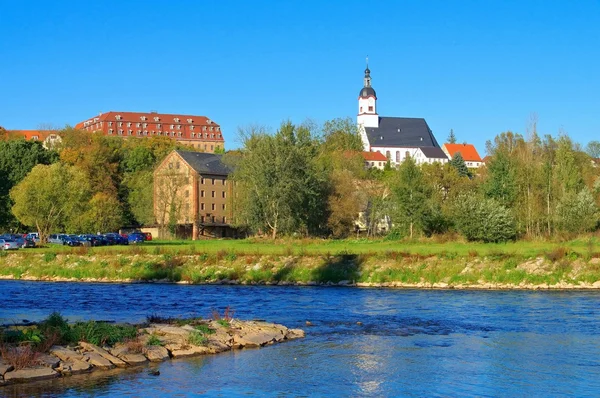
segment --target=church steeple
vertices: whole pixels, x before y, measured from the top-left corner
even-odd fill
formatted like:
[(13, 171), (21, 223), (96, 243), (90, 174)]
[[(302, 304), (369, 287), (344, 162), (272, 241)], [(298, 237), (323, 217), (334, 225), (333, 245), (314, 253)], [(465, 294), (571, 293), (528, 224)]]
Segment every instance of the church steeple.
[(363, 125), (365, 127), (372, 127), (377, 128), (379, 123), (379, 117), (376, 110), (376, 102), (377, 98), (375, 90), (371, 87), (371, 77), (368, 62), (368, 56), (367, 58), (364, 80), (364, 86), (359, 93), (358, 102), (359, 108), (357, 121), (359, 125)]

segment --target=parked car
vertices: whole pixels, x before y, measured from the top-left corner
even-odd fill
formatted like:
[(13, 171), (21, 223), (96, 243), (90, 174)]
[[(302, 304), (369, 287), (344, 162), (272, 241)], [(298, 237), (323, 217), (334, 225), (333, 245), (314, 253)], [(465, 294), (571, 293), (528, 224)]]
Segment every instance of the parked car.
[(145, 232), (143, 233), (145, 236), (145, 240), (148, 241), (152, 241), (152, 234), (149, 232)]
[(36, 246), (36, 244), (34, 240), (29, 238), (24, 238), (25, 242), (23, 246), (21, 247), (26, 248), (35, 248)]
[(1, 250), (18, 250), (20, 247), (16, 241), (6, 238), (2, 238), (4, 239), (0, 239), (0, 246)]
[(134, 244), (143, 243), (146, 239), (145, 235), (142, 233), (133, 233), (128, 235), (128, 241), (130, 244)]
[(72, 246), (70, 247), (81, 246), (83, 242), (80, 241), (76, 235), (64, 235), (60, 238), (62, 238), (63, 245)]
[(40, 239), (39, 238), (39, 234), (36, 232), (32, 232), (34, 233), (29, 233), (24, 236), (25, 239), (29, 239), (32, 240), (37, 243)]
[(109, 244), (118, 245), (128, 245), (128, 238), (118, 234), (119, 233), (107, 233), (103, 236), (111, 243)]
[(19, 234), (9, 234), (11, 233), (7, 234), (0, 235), (0, 239), (6, 239), (16, 241), (19, 247), (19, 248), (23, 248), (25, 245), (25, 239)]
[(63, 235), (59, 234), (50, 234), (48, 238), (48, 243), (57, 244), (63, 245)]

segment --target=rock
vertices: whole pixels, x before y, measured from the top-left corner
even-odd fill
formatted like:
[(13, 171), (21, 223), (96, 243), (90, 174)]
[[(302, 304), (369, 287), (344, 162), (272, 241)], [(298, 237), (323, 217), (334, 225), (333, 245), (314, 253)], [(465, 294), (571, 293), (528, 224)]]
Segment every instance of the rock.
[(97, 367), (103, 369), (111, 369), (115, 367), (115, 365), (109, 360), (103, 357), (103, 356), (96, 352), (87, 352), (83, 354), (83, 355), (86, 360), (95, 367)]
[(128, 365), (124, 361), (111, 354), (107, 351), (95, 345), (89, 343), (83, 342), (79, 342), (80, 347), (85, 350), (90, 352), (94, 352), (100, 355), (118, 367), (125, 367)]
[(211, 352), (210, 348), (206, 347), (194, 346), (187, 346), (189, 347), (178, 349), (179, 350), (174, 350), (170, 352), (172, 357), (177, 358), (193, 356), (194, 356), (211, 353)]
[(214, 340), (209, 340), (208, 347), (209, 348), (211, 353), (218, 353), (230, 350), (232, 347), (231, 345), (223, 343), (222, 341)]
[(152, 370), (148, 372), (148, 375), (154, 376), (158, 376), (160, 375), (160, 371), (158, 370)]
[(11, 371), (15, 369), (14, 368), (12, 365), (8, 364), (7, 364), (0, 359), (0, 376), (2, 376), (6, 373)]
[(83, 360), (73, 359), (65, 361), (61, 361), (60, 365), (56, 368), (64, 375), (68, 375), (75, 374), (84, 373), (92, 369), (92, 364), (88, 363)]
[(69, 349), (65, 347), (57, 346), (53, 346), (50, 350), (51, 354), (59, 358), (63, 361), (75, 360), (84, 361), (83, 356), (79, 353), (75, 351)]
[(8, 372), (4, 374), (4, 380), (7, 382), (19, 382), (39, 380), (48, 379), (54, 378), (59, 376), (59, 373), (47, 367), (43, 366), (36, 367), (23, 369)]
[[(153, 324), (152, 326), (145, 329), (149, 334), (168, 335), (175, 335), (184, 336), (187, 338), (191, 328), (193, 331), (193, 327), (184, 328), (185, 327), (178, 327), (169, 325)], [(185, 325), (188, 326), (190, 325)]]
[(359, 326), (362, 326), (363, 324), (363, 323), (359, 321), (355, 323)]
[(119, 344), (115, 346), (110, 348), (109, 350), (112, 355), (122, 359), (122, 356), (128, 353), (129, 350), (126, 345)]
[(257, 347), (272, 343), (276, 341), (276, 337), (275, 333), (260, 332), (256, 333), (251, 333), (243, 335), (234, 335), (234, 343), (236, 346), (247, 347)]
[(288, 329), (286, 334), (285, 337), (287, 339), (305, 338), (305, 332), (301, 329)]
[(312, 322), (308, 321), (305, 322), (306, 326), (313, 326)]
[(42, 365), (53, 369), (58, 367), (60, 362), (59, 358), (53, 355), (43, 354), (39, 354), (37, 358), (37, 361)]
[(139, 365), (147, 362), (148, 360), (145, 356), (141, 354), (129, 353), (127, 354), (122, 354), (120, 357), (121, 359), (131, 365)]
[(592, 286), (594, 288), (600, 288), (600, 281), (597, 281), (593, 283)]
[(169, 359), (169, 355), (168, 350), (164, 347), (156, 345), (157, 346), (148, 346), (146, 350), (145, 354), (148, 359), (149, 360), (155, 362), (159, 361), (163, 361)]

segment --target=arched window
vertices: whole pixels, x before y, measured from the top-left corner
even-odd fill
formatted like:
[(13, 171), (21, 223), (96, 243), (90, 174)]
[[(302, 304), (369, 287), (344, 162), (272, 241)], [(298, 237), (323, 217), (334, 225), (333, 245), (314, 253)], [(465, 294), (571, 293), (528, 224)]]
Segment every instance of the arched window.
[(387, 151), (386, 152), (386, 156), (389, 161), (391, 159), (391, 155), (389, 150)]
[(399, 163), (400, 163), (400, 151), (396, 151), (396, 162)]

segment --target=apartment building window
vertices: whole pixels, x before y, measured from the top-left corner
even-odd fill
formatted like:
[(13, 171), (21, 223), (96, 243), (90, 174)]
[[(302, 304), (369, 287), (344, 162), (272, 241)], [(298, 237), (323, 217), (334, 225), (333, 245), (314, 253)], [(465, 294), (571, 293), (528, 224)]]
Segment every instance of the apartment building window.
[(170, 129), (174, 129), (174, 125), (172, 123), (170, 126)]
[(191, 134), (192, 138), (195, 138), (195, 133), (192, 132)]
[(192, 124), (190, 127), (191, 130), (194, 130), (194, 126)]
[(211, 209), (214, 211), (215, 209), (216, 211), (216, 207), (215, 203), (212, 203)]
[(216, 195), (215, 194), (216, 191), (212, 191), (212, 196), (214, 199)]
[(118, 130), (118, 135), (123, 135), (123, 130), (121, 129)]
[(207, 148), (207, 144), (204, 144), (204, 149), (206, 152)]
[(154, 121), (158, 122), (160, 119), (159, 117), (154, 117)]
[(206, 129), (206, 126), (203, 126), (203, 129), (201, 130), (206, 131), (207, 127)]
[(202, 203), (200, 205), (201, 210), (205, 210), (205, 205), (206, 204)]
[(215, 179), (213, 179), (215, 178), (211, 179), (211, 185), (215, 185)]
[(202, 177), (200, 183), (203, 184), (205, 184), (205, 179), (203, 178)]
[(117, 115), (115, 116), (116, 120), (121, 120), (121, 115)]
[(147, 128), (147, 123), (143, 123), (143, 128)]
[(226, 204), (222, 204), (222, 210), (226, 210)]
[(146, 116), (142, 116), (139, 118), (143, 121), (147, 120), (147, 117)]
[(214, 133), (210, 133), (212, 134), (210, 135), (213, 140), (214, 138)]
[(201, 190), (201, 197), (205, 197), (205, 191), (203, 190)]
[(178, 123), (179, 123), (180, 119), (178, 118), (174, 118), (174, 121)]
[(224, 186), (227, 185), (227, 180), (225, 179), (224, 178), (223, 183)]
[(181, 129), (181, 125), (177, 125), (176, 127), (177, 129)]
[(209, 130), (212, 131), (213, 131), (213, 127), (211, 126)]
[(118, 125), (120, 127), (122, 127), (123, 123), (121, 122), (119, 122)]
[(109, 129), (108, 132), (111, 136), (113, 133), (113, 129)]
[(204, 223), (205, 221), (205, 216), (201, 216), (201, 222)]
[(212, 219), (212, 223), (215, 223), (215, 216), (212, 216), (211, 219)]
[(214, 146), (212, 144), (210, 149), (211, 149), (212, 152), (214, 150)]
[(127, 125), (127, 127), (131, 127), (131, 122), (128, 122)]
[(161, 123), (157, 124), (157, 129), (161, 129), (161, 124), (159, 124)]
[(191, 124), (193, 121), (193, 120), (189, 118), (188, 117), (187, 122)]
[(225, 198), (226, 197), (226, 193), (224, 190), (222, 193), (222, 198)]
[(227, 217), (223, 216), (223, 221), (224, 225), (226, 222), (226, 218)]
[(180, 137), (182, 136), (182, 132), (178, 132), (177, 134), (179, 138)]

